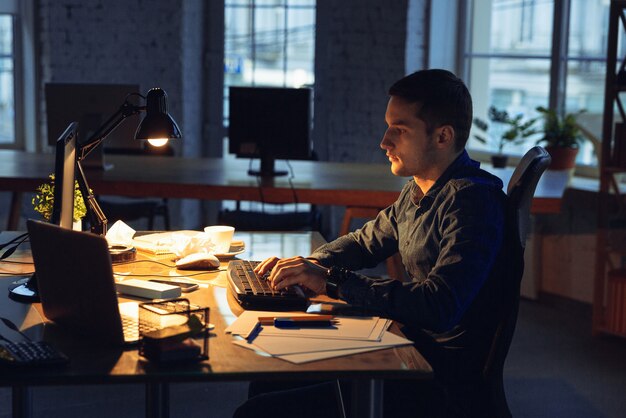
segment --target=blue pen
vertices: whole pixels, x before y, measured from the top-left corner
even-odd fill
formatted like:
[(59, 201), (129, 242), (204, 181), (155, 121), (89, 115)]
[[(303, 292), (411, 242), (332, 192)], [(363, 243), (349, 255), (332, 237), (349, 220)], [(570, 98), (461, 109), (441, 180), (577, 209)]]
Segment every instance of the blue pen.
[(257, 322), (255, 326), (252, 330), (248, 335), (246, 339), (247, 343), (249, 344), (258, 336), (262, 329), (262, 325), (261, 322)]
[(278, 328), (316, 328), (329, 327), (333, 326), (335, 322), (331, 320), (300, 320), (289, 318), (274, 318), (274, 326)]

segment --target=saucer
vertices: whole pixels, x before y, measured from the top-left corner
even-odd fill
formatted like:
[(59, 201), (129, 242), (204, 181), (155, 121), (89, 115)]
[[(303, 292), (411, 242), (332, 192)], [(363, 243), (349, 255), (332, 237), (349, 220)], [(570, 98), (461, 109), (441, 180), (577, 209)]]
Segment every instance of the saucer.
[(245, 252), (245, 245), (239, 245), (235, 246), (231, 246), (228, 253), (222, 253), (214, 254), (217, 258), (222, 259), (229, 259), (234, 257)]

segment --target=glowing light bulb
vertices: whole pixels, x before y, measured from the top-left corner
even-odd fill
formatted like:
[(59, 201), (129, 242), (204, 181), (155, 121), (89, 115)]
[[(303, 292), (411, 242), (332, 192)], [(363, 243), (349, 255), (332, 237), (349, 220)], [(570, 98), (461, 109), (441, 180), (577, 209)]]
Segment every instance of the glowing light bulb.
[(148, 139), (148, 141), (151, 145), (155, 147), (159, 147), (163, 146), (167, 143), (169, 139), (167, 138), (152, 138)]

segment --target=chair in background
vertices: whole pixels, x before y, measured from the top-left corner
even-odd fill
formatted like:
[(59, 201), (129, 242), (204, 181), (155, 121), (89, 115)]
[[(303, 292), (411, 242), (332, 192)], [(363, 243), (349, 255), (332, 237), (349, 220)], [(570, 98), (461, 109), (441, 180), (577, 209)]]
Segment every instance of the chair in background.
[(221, 210), (218, 214), (218, 224), (234, 226), (236, 230), (247, 231), (320, 231), (321, 227), (321, 215), (314, 205), (311, 206), (309, 211), (289, 211), (289, 210), (273, 212), (266, 211), (244, 210), (241, 209), (241, 202), (236, 201), (236, 209), (232, 210), (227, 209)]
[[(164, 230), (170, 230), (170, 222), (168, 202), (168, 198), (145, 198), (121, 197), (116, 199), (112, 198), (98, 198), (98, 202), (103, 211), (111, 223), (120, 220), (126, 223), (145, 218), (147, 221), (147, 231), (153, 231), (156, 217), (161, 217), (163, 222)], [(174, 156), (174, 149), (168, 144), (162, 147), (154, 147), (147, 143), (140, 149), (120, 149), (122, 148), (106, 149), (105, 154), (141, 155), (152, 156)]]
[[(305, 206), (296, 202), (296, 197), (294, 191), (294, 203), (289, 203), (281, 204), (250, 202), (250, 209), (241, 209), (244, 202), (236, 201), (235, 209), (223, 209), (218, 212), (218, 224), (234, 226), (236, 230), (247, 231), (316, 231), (321, 232), (322, 224), (320, 211), (313, 205), (306, 205), (309, 210), (298, 210), (298, 206)], [(310, 161), (318, 161), (317, 155), (313, 150)], [(291, 205), (295, 205), (295, 210), (291, 210)], [(262, 209), (257, 211), (259, 204)]]
[(492, 341), (491, 348), (483, 369), (483, 383), (488, 397), (490, 416), (499, 417), (510, 417), (511, 413), (507, 403), (503, 382), (503, 371), (505, 360), (511, 344), (517, 320), (519, 307), (521, 278), (524, 270), (524, 251), (526, 243), (526, 239), (530, 224), (530, 210), (533, 197), (538, 181), (548, 166), (551, 160), (550, 156), (542, 147), (536, 146), (528, 151), (523, 157), (513, 173), (507, 189), (509, 226), (513, 235), (510, 241), (510, 275), (504, 287), (503, 304), (505, 308)]

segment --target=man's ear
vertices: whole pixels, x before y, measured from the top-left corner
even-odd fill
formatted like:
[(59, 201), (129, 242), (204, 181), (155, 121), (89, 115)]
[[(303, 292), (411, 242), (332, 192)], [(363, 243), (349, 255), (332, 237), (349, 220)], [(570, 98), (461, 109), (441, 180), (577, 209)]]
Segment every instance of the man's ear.
[(455, 133), (454, 128), (450, 125), (443, 125), (436, 129), (435, 136), (437, 144), (442, 147), (454, 147), (455, 137)]

